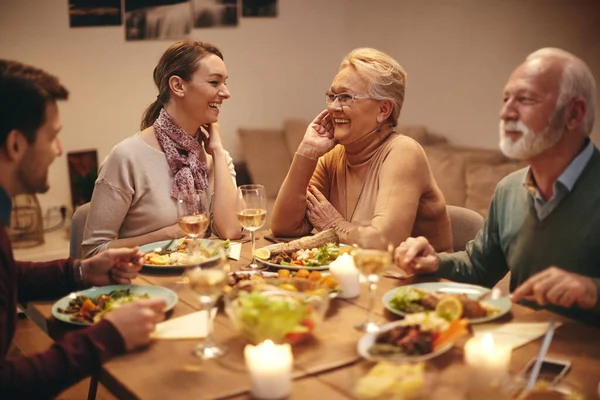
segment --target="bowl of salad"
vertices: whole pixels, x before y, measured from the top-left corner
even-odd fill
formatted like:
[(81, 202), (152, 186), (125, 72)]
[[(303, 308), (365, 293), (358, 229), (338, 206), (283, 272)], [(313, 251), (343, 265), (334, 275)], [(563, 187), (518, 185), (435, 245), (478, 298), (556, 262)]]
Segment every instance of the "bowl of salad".
[(276, 343), (287, 343), (296, 344), (312, 337), (324, 318), (329, 306), (329, 294), (319, 283), (301, 279), (290, 278), (283, 281), (271, 280), (249, 286), (235, 288), (224, 296), (225, 310), (235, 327), (248, 342), (255, 344), (268, 339)]

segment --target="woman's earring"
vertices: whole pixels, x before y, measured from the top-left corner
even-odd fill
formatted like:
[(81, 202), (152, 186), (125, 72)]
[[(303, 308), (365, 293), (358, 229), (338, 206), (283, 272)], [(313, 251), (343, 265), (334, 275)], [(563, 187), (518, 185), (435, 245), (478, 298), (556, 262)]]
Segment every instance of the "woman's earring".
[(378, 131), (376, 132), (381, 132), (381, 126), (378, 126), (376, 130)]

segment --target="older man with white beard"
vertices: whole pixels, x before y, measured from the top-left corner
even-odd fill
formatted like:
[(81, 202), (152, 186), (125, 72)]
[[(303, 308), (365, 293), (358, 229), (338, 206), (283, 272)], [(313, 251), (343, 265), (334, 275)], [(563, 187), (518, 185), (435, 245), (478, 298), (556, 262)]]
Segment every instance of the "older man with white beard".
[(485, 225), (463, 252), (437, 254), (425, 238), (409, 238), (395, 250), (395, 264), (410, 273), (428, 274), (447, 279), (492, 287), (510, 271), (511, 275), (510, 288), (513, 293), (512, 302), (535, 303), (591, 324), (600, 326), (600, 153), (589, 138), (593, 126), (596, 101), (596, 84), (590, 69), (582, 60), (563, 50), (547, 48), (532, 53), (511, 75), (504, 90), (504, 103), (500, 115), (500, 149), (509, 157), (528, 161), (529, 166), (504, 178), (496, 188)]

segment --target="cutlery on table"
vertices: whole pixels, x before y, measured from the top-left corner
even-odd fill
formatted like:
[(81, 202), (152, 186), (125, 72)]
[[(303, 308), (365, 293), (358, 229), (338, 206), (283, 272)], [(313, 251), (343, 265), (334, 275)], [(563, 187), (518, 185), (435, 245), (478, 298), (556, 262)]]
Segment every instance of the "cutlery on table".
[(415, 274), (408, 274), (397, 272), (392, 271), (388, 271), (383, 274), (384, 277), (403, 280), (408, 279), (414, 278)]
[(544, 337), (541, 348), (537, 356), (537, 358), (532, 370), (529, 380), (525, 389), (526, 392), (532, 390), (539, 375), (544, 357), (545, 357), (551, 342), (555, 329), (555, 324), (554, 320), (551, 320), (548, 328)]

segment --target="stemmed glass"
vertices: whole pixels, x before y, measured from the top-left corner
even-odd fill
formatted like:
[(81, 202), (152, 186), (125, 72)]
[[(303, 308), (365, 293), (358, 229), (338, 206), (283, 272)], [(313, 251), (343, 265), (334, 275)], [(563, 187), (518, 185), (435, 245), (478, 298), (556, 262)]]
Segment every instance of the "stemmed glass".
[(265, 224), (267, 211), (266, 200), (266, 193), (263, 185), (252, 184), (239, 186), (237, 192), (236, 208), (238, 220), (243, 228), (251, 232), (252, 254), (252, 259), (251, 264), (241, 269), (250, 270), (266, 269), (266, 266), (259, 266), (256, 261), (255, 256), (255, 231)]
[(188, 237), (188, 253), (187, 264), (196, 264), (200, 262), (203, 257), (200, 251), (198, 244), (197, 238), (204, 235), (209, 225), (209, 206), (207, 193), (203, 190), (198, 190), (191, 193), (181, 194), (177, 200), (177, 210), (179, 225), (181, 229)]
[(206, 312), (206, 335), (203, 341), (195, 347), (194, 354), (198, 357), (204, 359), (212, 359), (217, 358), (225, 354), (226, 350), (223, 346), (216, 344), (212, 338), (213, 326), (212, 312), (217, 300), (222, 294), (227, 281), (228, 272), (230, 268), (228, 262), (223, 243), (219, 241), (213, 241), (209, 244), (205, 245), (204, 249), (209, 257), (201, 264), (195, 264), (186, 266), (184, 273), (186, 280), (193, 291), (197, 293), (201, 308)]
[(356, 325), (355, 329), (365, 332), (375, 332), (379, 331), (379, 327), (372, 319), (372, 311), (374, 306), (375, 294), (380, 277), (391, 265), (393, 246), (386, 239), (383, 235), (371, 227), (360, 226), (352, 230), (349, 235), (349, 239), (354, 248), (351, 253), (355, 264), (360, 273), (367, 282), (369, 290), (369, 300), (366, 320)]

